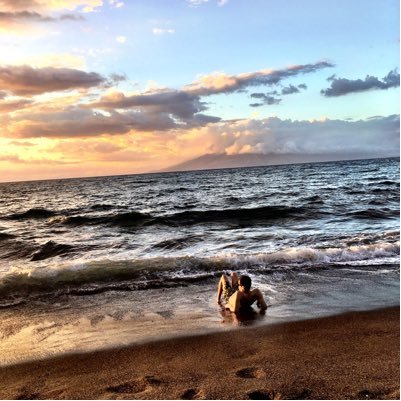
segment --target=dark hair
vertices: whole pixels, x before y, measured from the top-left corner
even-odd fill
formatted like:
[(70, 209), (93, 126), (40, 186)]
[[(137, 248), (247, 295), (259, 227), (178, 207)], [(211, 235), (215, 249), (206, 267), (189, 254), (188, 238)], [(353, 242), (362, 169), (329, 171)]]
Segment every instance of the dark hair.
[(244, 286), (245, 290), (245, 291), (249, 291), (251, 287), (251, 278), (249, 276), (245, 275), (241, 275), (239, 278), (239, 283)]

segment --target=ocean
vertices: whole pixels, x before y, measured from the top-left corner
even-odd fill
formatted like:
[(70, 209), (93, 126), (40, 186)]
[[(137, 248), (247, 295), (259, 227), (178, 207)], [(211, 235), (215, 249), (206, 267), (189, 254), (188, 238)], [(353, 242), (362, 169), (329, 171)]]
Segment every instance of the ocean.
[[(399, 305), (399, 231), (400, 225), (399, 158), (378, 159), (166, 173), (8, 183), (0, 183), (0, 366), (69, 353), (83, 352), (170, 337), (236, 329), (245, 326), (266, 324), (331, 315), (348, 311), (363, 310)], [(265, 315), (258, 314), (242, 322), (223, 310), (216, 302), (216, 291), (220, 274), (232, 271), (250, 275), (254, 286), (262, 290), (269, 306)]]

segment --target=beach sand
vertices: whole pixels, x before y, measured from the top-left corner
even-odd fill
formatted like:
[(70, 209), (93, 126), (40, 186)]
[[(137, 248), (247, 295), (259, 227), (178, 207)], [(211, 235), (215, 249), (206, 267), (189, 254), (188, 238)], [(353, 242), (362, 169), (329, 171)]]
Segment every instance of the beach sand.
[(80, 355), (70, 355), (0, 368), (0, 399), (277, 399), (399, 399), (400, 370), (399, 306), (375, 311), (349, 313), (325, 318), (271, 325), (236, 329), (225, 332), (167, 340)]

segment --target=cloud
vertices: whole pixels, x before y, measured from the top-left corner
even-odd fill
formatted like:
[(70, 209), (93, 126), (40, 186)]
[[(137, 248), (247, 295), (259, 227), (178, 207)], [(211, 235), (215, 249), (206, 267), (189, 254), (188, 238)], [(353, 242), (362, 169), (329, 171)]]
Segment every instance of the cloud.
[(121, 35), (116, 37), (116, 42), (121, 43), (121, 44), (126, 42), (127, 38), (124, 36)]
[(336, 154), (340, 155), (352, 153), (371, 156), (373, 152), (378, 157), (383, 156), (396, 155), (399, 150), (400, 119), (398, 115), (379, 117), (363, 120), (353, 121), (335, 120), (311, 121), (283, 120), (275, 117), (259, 120), (241, 120), (222, 122), (194, 130), (191, 136), (183, 136), (181, 145), (183, 149), (192, 146), (196, 143), (199, 154), (206, 153), (224, 153), (228, 154), (245, 153), (284, 154), (288, 153), (307, 154)]
[(174, 34), (175, 32), (175, 30), (173, 29), (167, 29), (157, 28), (153, 28), (152, 32), (153, 32), (154, 35), (159, 35), (170, 34)]
[(41, 14), (35, 11), (28, 11), (6, 12), (0, 10), (0, 32), (4, 31), (7, 33), (11, 32), (20, 33), (18, 34), (28, 31), (30, 27), (38, 23), (50, 23), (64, 21), (81, 21), (85, 19), (82, 16), (74, 14), (63, 14), (55, 17)]
[(221, 118), (200, 114), (207, 109), (204, 102), (201, 102), (199, 96), (186, 93), (182, 91), (169, 89), (161, 89), (156, 91), (128, 96), (120, 92), (116, 92), (103, 97), (97, 102), (89, 104), (86, 107), (97, 108), (108, 110), (125, 109), (131, 110), (137, 117), (158, 122), (164, 121), (166, 125), (164, 127), (158, 123), (157, 129), (166, 129), (189, 127), (203, 125), (214, 122), (220, 121)]
[(193, 83), (188, 85), (183, 88), (186, 92), (203, 96), (222, 93), (230, 93), (243, 90), (249, 87), (256, 86), (270, 86), (279, 84), (282, 80), (302, 74), (312, 73), (324, 68), (334, 67), (334, 64), (326, 61), (322, 61), (312, 64), (298, 65), (278, 70), (262, 70), (250, 73), (244, 73), (237, 75), (230, 75), (220, 72), (202, 76), (198, 80)]
[[(207, 3), (210, 1), (208, 0), (187, 0), (188, 4), (193, 7), (197, 7)], [(223, 6), (227, 4), (229, 0), (218, 0), (217, 3), (218, 6)]]
[(114, 153), (123, 149), (123, 147), (106, 141), (88, 140), (76, 140), (72, 142), (68, 140), (63, 140), (65, 141), (61, 141), (52, 148), (52, 151), (61, 152), (65, 154), (69, 153), (70, 155), (79, 154), (105, 154)]
[(25, 147), (30, 147), (35, 146), (35, 144), (31, 142), (25, 141), (12, 141), (8, 143), (10, 144), (9, 145)]
[(51, 22), (65, 20), (82, 20), (85, 19), (81, 16), (73, 14), (63, 14), (57, 17), (52, 17), (43, 15), (33, 11), (8, 12), (0, 12), (0, 23), (3, 24), (12, 23), (20, 20), (30, 22), (28, 21), (35, 22)]
[(395, 70), (391, 70), (381, 81), (376, 77), (367, 75), (365, 79), (350, 80), (343, 78), (337, 78), (333, 75), (327, 79), (332, 82), (330, 88), (324, 89), (321, 90), (321, 94), (327, 97), (343, 96), (351, 93), (362, 92), (372, 90), (385, 90), (391, 88), (400, 86), (400, 74)]
[(12, 0), (0, 0), (0, 31), (10, 32), (20, 34), (31, 30), (31, 28), (39, 23), (44, 23), (66, 21), (80, 21), (85, 19), (82, 15), (75, 13), (69, 13), (59, 14), (63, 11), (74, 11), (80, 8), (84, 12), (92, 12), (103, 4), (102, 0)]
[(187, 0), (187, 2), (188, 2), (190, 6), (198, 6), (208, 2), (210, 0)]
[(6, 131), (7, 136), (18, 138), (34, 138), (43, 137), (52, 138), (83, 137), (98, 136), (106, 134), (111, 135), (126, 133), (130, 130), (129, 122), (116, 113), (109, 117), (101, 114), (75, 107), (70, 107), (65, 110), (48, 114), (46, 113), (31, 113), (26, 115), (22, 115), (11, 124)]
[(284, 87), (281, 92), (282, 95), (287, 95), (291, 94), (298, 93), (300, 92), (299, 88), (294, 86), (295, 85), (289, 85), (288, 87)]
[(56, 11), (66, 9), (71, 11), (76, 9), (80, 7), (94, 10), (94, 9), (103, 5), (103, 0), (0, 0), (0, 8), (5, 11), (26, 10), (33, 11), (37, 10), (42, 11)]
[(127, 79), (127, 76), (125, 74), (121, 74), (114, 73), (110, 74), (110, 78), (111, 82), (116, 83), (117, 83), (128, 80)]
[(126, 149), (129, 144), (117, 145), (111, 143), (106, 140), (102, 141), (98, 141), (97, 139), (90, 138), (85, 140), (72, 141), (66, 140), (61, 141), (51, 150), (59, 153), (68, 158), (72, 158), (79, 154), (81, 159), (92, 159), (95, 157), (98, 162), (123, 162), (142, 161), (149, 160), (155, 157), (153, 154), (150, 154), (140, 149)]
[(249, 107), (259, 107), (265, 105), (275, 105), (281, 103), (282, 99), (276, 96), (283, 95), (288, 95), (300, 92), (300, 89), (305, 89), (308, 87), (304, 84), (297, 85), (297, 87), (291, 84), (289, 86), (283, 87), (280, 93), (276, 90), (265, 93), (253, 93), (249, 96), (252, 98), (260, 99), (262, 103), (251, 103)]
[(261, 99), (262, 103), (253, 103), (249, 105), (252, 107), (257, 107), (265, 105), (272, 105), (279, 104), (281, 101), (281, 99), (275, 97), (270, 94), (258, 93), (252, 93), (251, 96), (253, 98)]
[(115, 92), (107, 96), (102, 97), (99, 102), (91, 104), (91, 107), (96, 107), (108, 109), (126, 109), (140, 107), (150, 108), (155, 112), (160, 112), (171, 113), (181, 118), (189, 118), (198, 112), (206, 110), (205, 104), (201, 102), (199, 96), (189, 94), (185, 92), (176, 90), (163, 90), (159, 91), (128, 96), (126, 96), (120, 92)]
[(118, 8), (120, 8), (124, 6), (124, 2), (117, 0), (109, 0), (109, 4), (113, 7)]
[(1, 100), (0, 103), (0, 111), (3, 112), (11, 112), (19, 110), (25, 108), (29, 106), (33, 103), (31, 100), (27, 99), (18, 99), (14, 100)]
[[(18, 107), (20, 111), (17, 116), (10, 116), (10, 120), (7, 124), (7, 132), (9, 136), (25, 138), (32, 137), (86, 137), (108, 135), (125, 134), (131, 131), (139, 131), (148, 132), (153, 130), (164, 131), (187, 129), (204, 126), (221, 121), (219, 117), (204, 114), (208, 107), (201, 97), (214, 93), (228, 93), (254, 85), (278, 83), (287, 77), (311, 72), (329, 66), (326, 61), (278, 70), (266, 70), (232, 76), (227, 80), (225, 75), (223, 85), (219, 86), (215, 80), (202, 82), (202, 86), (196, 88), (192, 85), (188, 85), (178, 90), (158, 87), (142, 93), (128, 95), (115, 91), (102, 96), (99, 100), (88, 103), (83, 94), (72, 102), (63, 103), (55, 99), (50, 101), (48, 107), (39, 103), (27, 114), (23, 109), (31, 104), (29, 100), (22, 100), (11, 103), (4, 101), (0, 106), (7, 110)], [(71, 68), (56, 68), (52, 67), (34, 68), (25, 65), (0, 67), (0, 84), (3, 89), (15, 95), (29, 96), (74, 89), (86, 89), (96, 87), (100, 89), (111, 87), (126, 79), (124, 75), (112, 74), (108, 79), (94, 72), (88, 72)], [(277, 98), (278, 92), (273, 91), (267, 94), (259, 93), (251, 95), (262, 102), (250, 104), (255, 107), (265, 104), (278, 104), (281, 100)], [(295, 87), (290, 85), (286, 92), (293, 92)]]
[(0, 161), (3, 162), (5, 161), (6, 162), (18, 163), (22, 161), (18, 155), (0, 155)]
[(86, 88), (94, 87), (106, 82), (105, 78), (94, 72), (89, 73), (79, 70), (68, 68), (57, 68), (51, 67), (37, 68), (33, 68), (27, 65), (20, 66), (0, 66), (0, 84), (3, 89), (11, 92), (17, 95), (35, 95), (47, 92), (61, 91), (69, 89)]
[[(272, 105), (281, 103), (280, 96), (296, 93), (301, 89), (307, 89), (305, 84), (281, 86), (281, 83), (285, 78), (307, 73), (331, 66), (324, 62), (275, 70), (265, 70), (231, 76), (224, 75), (223, 85), (218, 85), (214, 80), (204, 82), (201, 87), (194, 88), (193, 84), (177, 89), (155, 87), (145, 92), (130, 94), (111, 90), (93, 102), (93, 94), (89, 97), (77, 92), (70, 93), (72, 100), (65, 99), (57, 94), (47, 95), (49, 100), (41, 103), (37, 98), (33, 104), (27, 99), (12, 99), (13, 105), (7, 96), (10, 92), (16, 95), (33, 95), (69, 89), (96, 87), (103, 90), (108, 86), (126, 79), (125, 75), (114, 74), (107, 79), (93, 72), (89, 73), (80, 70), (51, 68), (33, 68), (26, 66), (0, 67), (0, 84), (3, 90), (0, 94), (0, 107), (20, 107), (18, 112), (3, 119), (2, 124), (4, 136), (16, 138), (80, 138), (101, 137), (131, 134), (156, 133), (161, 138), (171, 134), (182, 136), (184, 132), (194, 132), (202, 129), (218, 142), (209, 141), (211, 148), (220, 151), (258, 151), (262, 152), (277, 151), (308, 152), (308, 149), (322, 150), (324, 146), (331, 150), (343, 143), (349, 146), (348, 135), (357, 135), (353, 127), (357, 127), (363, 132), (370, 130), (376, 120), (370, 120), (365, 131), (364, 124), (344, 121), (304, 122), (277, 119), (255, 120), (222, 121), (219, 117), (205, 114), (208, 104), (201, 98), (212, 93), (229, 93), (236, 90), (243, 90), (249, 86), (278, 84), (278, 88), (267, 93), (257, 92), (249, 95), (260, 102), (250, 104), (253, 108), (265, 104)], [(222, 150), (219, 142), (223, 141), (225, 146)], [(320, 149), (316, 148), (315, 144), (322, 144)], [(393, 77), (387, 76), (389, 82)]]
[(178, 120), (172, 113), (162, 112), (156, 108), (156, 110), (130, 110), (123, 113), (111, 110), (106, 113), (101, 113), (91, 109), (77, 106), (70, 106), (61, 111), (53, 110), (44, 110), (27, 113), (21, 113), (4, 127), (3, 132), (5, 136), (17, 138), (70, 138), (125, 134), (131, 131), (149, 132), (158, 131), (163, 132), (175, 129), (191, 128), (219, 121), (219, 118), (198, 114), (194, 115), (190, 113), (185, 120)]
[(2, 58), (4, 65), (28, 65), (34, 68), (51, 67), (62, 68), (85, 69), (85, 62), (84, 57), (68, 53), (43, 53), (31, 55), (29, 56), (25, 54), (21, 53), (18, 54), (14, 53), (10, 54), (3, 49)]

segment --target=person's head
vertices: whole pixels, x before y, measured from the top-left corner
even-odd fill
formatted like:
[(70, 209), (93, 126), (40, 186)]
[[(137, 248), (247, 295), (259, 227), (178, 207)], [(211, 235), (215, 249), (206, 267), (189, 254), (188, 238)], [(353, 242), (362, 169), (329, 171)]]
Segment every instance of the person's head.
[(243, 287), (244, 291), (246, 292), (250, 291), (251, 285), (252, 284), (251, 279), (249, 276), (245, 275), (242, 275), (239, 277), (238, 286), (240, 290), (240, 287)]

